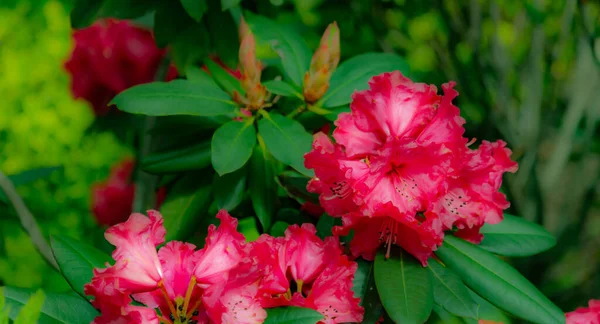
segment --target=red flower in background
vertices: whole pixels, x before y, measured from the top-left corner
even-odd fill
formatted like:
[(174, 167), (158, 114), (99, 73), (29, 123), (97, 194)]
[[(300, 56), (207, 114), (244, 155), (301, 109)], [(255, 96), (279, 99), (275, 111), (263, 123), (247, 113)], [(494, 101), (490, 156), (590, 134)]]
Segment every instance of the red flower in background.
[[(124, 221), (128, 218), (132, 211), (135, 194), (135, 184), (132, 183), (132, 179), (135, 163), (134, 159), (126, 159), (114, 166), (108, 179), (104, 182), (96, 184), (92, 188), (92, 210), (98, 224), (111, 226)], [(166, 187), (160, 187), (156, 194), (156, 199), (155, 208), (159, 209), (166, 197)]]
[(321, 204), (328, 214), (342, 218), (343, 226), (333, 229), (337, 234), (345, 235), (354, 229), (354, 236), (350, 244), (353, 255), (372, 260), (379, 245), (387, 246), (389, 252), (392, 244), (399, 245), (426, 265), (427, 260), (442, 242), (445, 230), (458, 229), (457, 235), (476, 243), (482, 241), (478, 230), (485, 222), (496, 223), (502, 220), (502, 210), (510, 206), (503, 194), (499, 193), (503, 172), (516, 172), (517, 164), (509, 159), (511, 152), (501, 140), (495, 143), (485, 142), (476, 150), (469, 150), (463, 127), (464, 122), (452, 100), (459, 94), (453, 89), (454, 83), (443, 84), (444, 95), (438, 95), (436, 86), (419, 83), (414, 83), (399, 72), (392, 72), (373, 77), (369, 83), (370, 89), (357, 92), (352, 97), (351, 112), (339, 114), (333, 136), (335, 143), (325, 133), (316, 134), (312, 151), (305, 156), (306, 168), (314, 169), (316, 177), (309, 182), (308, 190), (319, 194)]
[(566, 313), (566, 324), (600, 324), (600, 300), (589, 300), (589, 307), (585, 308), (581, 307), (572, 312)]
[[(110, 109), (107, 105), (116, 94), (132, 86), (153, 81), (161, 61), (165, 54), (165, 50), (160, 49), (156, 46), (151, 31), (136, 26), (129, 22), (112, 19), (107, 19), (97, 22), (89, 27), (75, 31), (73, 35), (75, 47), (69, 60), (65, 63), (65, 67), (72, 77), (71, 84), (72, 91), (75, 98), (83, 98), (92, 104), (96, 115), (106, 115)], [(176, 77), (177, 72), (172, 65), (165, 80), (170, 80)]]

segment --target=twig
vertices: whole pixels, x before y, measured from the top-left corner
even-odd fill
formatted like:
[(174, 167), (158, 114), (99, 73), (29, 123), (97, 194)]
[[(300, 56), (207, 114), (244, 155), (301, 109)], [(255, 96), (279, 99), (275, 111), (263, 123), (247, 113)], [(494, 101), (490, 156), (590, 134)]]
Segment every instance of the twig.
[(40, 253), (54, 269), (59, 270), (58, 265), (53, 255), (51, 248), (41, 232), (39, 227), (36, 222), (34, 217), (16, 191), (14, 186), (10, 180), (0, 170), (0, 186), (12, 204), (20, 220), (23, 227), (30, 237), (34, 245)]

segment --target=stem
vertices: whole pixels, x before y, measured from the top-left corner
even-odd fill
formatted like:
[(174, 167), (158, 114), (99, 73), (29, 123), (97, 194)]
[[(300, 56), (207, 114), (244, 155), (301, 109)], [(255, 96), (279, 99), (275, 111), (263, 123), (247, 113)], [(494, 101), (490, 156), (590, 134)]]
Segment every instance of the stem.
[[(154, 189), (157, 180), (156, 176), (147, 173), (138, 168), (136, 172), (136, 187), (132, 212), (143, 212), (146, 208), (154, 205), (155, 196), (154, 195)], [(147, 132), (156, 124), (156, 117), (152, 116), (144, 116), (143, 126), (140, 135), (140, 147), (137, 154), (137, 162), (141, 161), (143, 157), (147, 156), (149, 154), (152, 147), (152, 136)], [(166, 77), (169, 68), (170, 62), (167, 57), (164, 57), (156, 72), (155, 81), (164, 81)]]
[(10, 180), (0, 171), (0, 187), (4, 192), (12, 204), (20, 220), (23, 227), (31, 238), (34, 245), (40, 253), (54, 269), (59, 270), (59, 267), (54, 257), (51, 249), (47, 241), (46, 241), (37, 224), (34, 217), (24, 203), (22, 199), (17, 193), (14, 186)]
[(306, 106), (304, 105), (302, 105), (296, 109), (285, 116), (292, 119), (294, 118), (305, 110)]

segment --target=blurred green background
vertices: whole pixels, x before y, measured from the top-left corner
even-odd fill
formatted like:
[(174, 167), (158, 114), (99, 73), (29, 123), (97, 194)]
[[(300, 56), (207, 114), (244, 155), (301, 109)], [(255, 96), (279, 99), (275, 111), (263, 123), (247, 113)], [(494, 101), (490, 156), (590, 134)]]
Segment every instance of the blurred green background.
[[(245, 8), (270, 17), (301, 32), (311, 47), (315, 48), (325, 27), (335, 19), (341, 30), (342, 60), (360, 53), (376, 51), (396, 52), (405, 58), (418, 81), (439, 84), (455, 79), (460, 95), (456, 102), (465, 118), (468, 136), (488, 140), (503, 139), (507, 141), (520, 165), (519, 172), (506, 176), (504, 189), (512, 204), (509, 212), (539, 223), (559, 238), (557, 246), (543, 255), (510, 261), (566, 312), (587, 303), (588, 298), (600, 298), (600, 106), (600, 5), (593, 1), (558, 0), (492, 1), (478, 0), (452, 1), (390, 1), (261, 0), (241, 2)], [(70, 1), (8, 1), (0, 11), (0, 170), (10, 175), (38, 167), (62, 166), (47, 179), (17, 188), (46, 233), (67, 233), (76, 238), (102, 236), (90, 212), (90, 185), (107, 178), (111, 166), (134, 152), (111, 132), (88, 131), (95, 118), (88, 103), (73, 100), (69, 88), (69, 78), (62, 66), (73, 47), (69, 19)], [(31, 245), (14, 212), (4, 205), (0, 205), (0, 284), (61, 291), (69, 288), (63, 279), (49, 268)]]

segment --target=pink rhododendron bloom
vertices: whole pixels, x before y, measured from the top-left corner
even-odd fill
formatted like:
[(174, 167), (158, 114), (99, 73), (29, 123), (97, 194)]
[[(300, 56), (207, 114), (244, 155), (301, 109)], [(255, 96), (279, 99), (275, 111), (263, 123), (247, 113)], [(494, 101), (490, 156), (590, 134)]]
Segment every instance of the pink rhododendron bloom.
[[(102, 312), (96, 323), (174, 323), (175, 318), (180, 322), (209, 323), (203, 293), (213, 285), (227, 282), (230, 270), (236, 267), (243, 257), (244, 237), (236, 230), (237, 220), (231, 217), (226, 211), (222, 210), (217, 215), (221, 222), (220, 226), (210, 225), (205, 246), (199, 250), (192, 244), (176, 241), (169, 242), (157, 251), (156, 247), (164, 242), (165, 232), (162, 217), (157, 211), (148, 211), (148, 217), (141, 214), (132, 214), (126, 222), (113, 226), (107, 230), (105, 236), (116, 248), (113, 254), (115, 264), (104, 269), (95, 269), (91, 283), (85, 285), (85, 293), (94, 297), (92, 304)], [(132, 298), (147, 307), (131, 306)], [(156, 315), (155, 308), (160, 309), (161, 316)], [(226, 311), (224, 316), (230, 316)]]
[(352, 97), (351, 112), (339, 115), (333, 135), (335, 143), (324, 133), (316, 134), (312, 151), (305, 156), (305, 167), (314, 169), (315, 175), (307, 189), (320, 195), (320, 203), (328, 214), (342, 218), (343, 226), (334, 230), (343, 236), (353, 229), (355, 233), (350, 249), (354, 255), (372, 259), (377, 248), (383, 244), (388, 248), (388, 255), (392, 244), (397, 244), (417, 258), (425, 265), (433, 252), (443, 242), (444, 230), (459, 228), (458, 234), (474, 242), (480, 241), (478, 229), (486, 222), (499, 222), (502, 218), (502, 210), (509, 207), (504, 195), (499, 192), (503, 172), (516, 172), (517, 164), (510, 160), (510, 152), (501, 141), (494, 143), (485, 142), (476, 150), (469, 150), (463, 127), (464, 121), (452, 101), (457, 95), (452, 83), (442, 85), (444, 95), (438, 95), (436, 86), (419, 83), (414, 83), (399, 72), (392, 72), (373, 77), (368, 90), (356, 92)]
[(361, 322), (365, 310), (359, 306), (360, 299), (353, 296), (352, 283), (357, 266), (355, 262), (350, 261), (342, 253), (337, 237), (327, 237), (324, 241), (317, 237), (314, 225), (310, 224), (303, 224), (302, 226), (292, 225), (286, 230), (285, 237), (275, 238), (264, 234), (257, 240), (248, 244), (249, 256), (236, 273), (242, 273), (244, 277), (252, 278), (255, 273), (260, 279), (260, 284), (257, 291), (247, 289), (245, 293), (252, 292), (244, 302), (254, 307), (258, 302), (262, 308), (269, 308), (283, 306), (295, 306), (312, 308), (322, 313), (325, 317), (324, 323)]
[(600, 324), (600, 300), (590, 300), (588, 308), (581, 307), (572, 312), (566, 313), (566, 324)]

